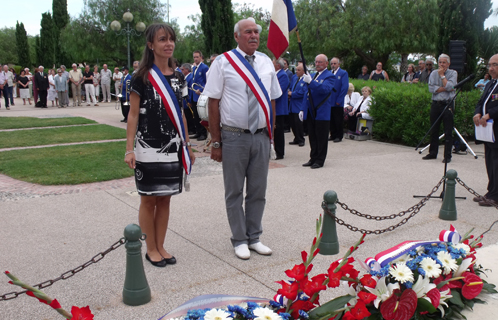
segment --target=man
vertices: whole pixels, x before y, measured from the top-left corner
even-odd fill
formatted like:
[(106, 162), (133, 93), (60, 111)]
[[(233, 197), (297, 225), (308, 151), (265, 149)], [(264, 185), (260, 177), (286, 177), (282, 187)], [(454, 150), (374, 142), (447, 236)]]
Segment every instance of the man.
[[(455, 91), (453, 87), (457, 84), (457, 71), (449, 69), (450, 63), (450, 57), (445, 54), (441, 54), (438, 59), (439, 68), (436, 72), (432, 72), (429, 78), (429, 92), (433, 93), (430, 115), (430, 120), (432, 128), (429, 154), (423, 157), (424, 160), (436, 159), (439, 147), (439, 129), (442, 121), (444, 126), (445, 140), (444, 157), (443, 162), (447, 163), (451, 162), (452, 134), (454, 123), (453, 115), (454, 111), (454, 101), (452, 101), (455, 95)], [(445, 108), (451, 100), (451, 104), (444, 112)]]
[[(194, 118), (194, 114), (192, 109), (190, 100), (191, 96), (191, 90), (189, 90), (189, 95), (186, 96), (183, 100), (183, 104), (185, 117), (187, 121), (187, 125), (189, 132), (189, 134), (194, 134), (195, 132)], [(189, 63), (184, 63), (181, 67), (180, 69), (184, 76), (187, 83), (188, 88), (191, 88), (192, 83), (192, 79), (191, 66)]]
[[(284, 133), (285, 117), (289, 114), (288, 103), (288, 95), (284, 94), (275, 100), (276, 118), (274, 132), (274, 146), (276, 154), (276, 160), (284, 159), (285, 149), (285, 137)], [(284, 70), (284, 60), (280, 58), (281, 59), (273, 60), (273, 62), (276, 73), (281, 90), (283, 93), (287, 92), (289, 85), (289, 81), (288, 76)]]
[(36, 89), (40, 98), (40, 107), (43, 108), (47, 108), (47, 97), (49, 86), (48, 75), (44, 72), (44, 68), (43, 66), (39, 66), (39, 72), (35, 74), (35, 79)]
[(306, 163), (302, 165), (309, 168), (314, 169), (323, 167), (326, 158), (328, 145), (328, 136), (330, 124), (330, 117), (332, 106), (332, 99), (330, 99), (335, 85), (335, 75), (328, 70), (327, 71), (328, 59), (324, 54), (319, 54), (315, 59), (315, 64), (316, 72), (312, 78), (308, 73), (303, 76), (303, 81), (308, 84), (308, 89), (311, 93), (306, 96), (299, 114), (300, 119), (307, 119), (309, 141), (311, 150), (310, 153), (310, 160)]
[(213, 64), (215, 60), (218, 55), (217, 53), (214, 53), (210, 56), (209, 61), (210, 65), (211, 65)]
[[(66, 69), (65, 65), (61, 65), (60, 70), (61, 68), (62, 74), (65, 78), (67, 83), (69, 83), (69, 73)], [(67, 90), (65, 94), (66, 94), (66, 98), (67, 106), (69, 105), (69, 90)]]
[(127, 72), (129, 72), (128, 67), (125, 66), (120, 70), (124, 72), (123, 73), (121, 91), (122, 96), (121, 99), (121, 106), (122, 114), (124, 118), (121, 122), (127, 123), (127, 119), (129, 112), (130, 108), (129, 99), (131, 80), (131, 75)]
[(425, 69), (421, 73), (418, 82), (423, 83), (427, 83), (429, 82), (429, 78), (433, 70), (434, 65), (434, 61), (432, 58), (428, 58), (425, 63)]
[(176, 58), (172, 58), (173, 63), (173, 67), (175, 71), (181, 72), (181, 69), (179, 68), (179, 64), (177, 59)]
[(4, 65), (3, 67), (4, 71), (6, 74), (7, 78), (8, 92), (10, 100), (10, 104), (11, 106), (15, 106), (14, 101), (14, 92), (13, 92), (15, 88), (14, 81), (14, 76), (13, 72), (10, 71), (8, 65)]
[[(209, 98), (209, 127), (212, 139), (211, 159), (222, 162), (227, 215), (232, 234), (231, 240), (237, 257), (241, 259), (250, 259), (249, 248), (263, 255), (270, 255), (272, 250), (260, 242), (262, 227), (261, 223), (264, 210), (269, 161), (271, 128), (266, 125), (275, 113), (275, 99), (282, 95), (272, 62), (265, 54), (256, 51), (259, 46), (261, 26), (256, 25), (254, 19), (250, 18), (235, 23), (234, 36), (238, 46), (235, 50), (227, 53), (239, 67), (250, 73), (254, 71), (257, 75), (251, 85), (262, 91), (266, 91), (271, 102), (269, 103), (265, 96), (259, 101), (264, 102), (264, 107), (260, 105), (253, 92), (225, 55), (218, 57), (210, 70), (204, 92)], [(243, 207), (243, 189), (247, 180), (245, 202)], [(241, 61), (247, 56), (247, 61)]]
[[(473, 119), (475, 125), (485, 127), (489, 125), (493, 125), (493, 130), (495, 137), (498, 136), (498, 100), (496, 96), (498, 92), (497, 84), (498, 74), (498, 54), (494, 54), (488, 62), (488, 71), (492, 79), (486, 86), (476, 107)], [(485, 162), (487, 171), (488, 179), (487, 193), (481, 197), (475, 197), (473, 201), (478, 202), (480, 206), (498, 206), (498, 141), (493, 142), (484, 142), (485, 148)], [(493, 124), (486, 122), (490, 120), (494, 121)]]
[(90, 100), (92, 100), (94, 104), (94, 106), (98, 106), (97, 101), (95, 95), (95, 87), (93, 81), (93, 73), (94, 72), (90, 71), (90, 66), (87, 64), (83, 73), (83, 81), (85, 89), (87, 106), (90, 106)]
[(54, 79), (55, 87), (59, 101), (59, 108), (64, 108), (68, 106), (69, 100), (67, 100), (67, 97), (68, 85), (66, 76), (62, 73), (62, 69), (58, 68), (60, 69), (57, 69), (57, 74)]
[(357, 79), (365, 80), (369, 80), (370, 76), (368, 72), (368, 68), (365, 64), (362, 68), (362, 73), (358, 75)]
[(348, 90), (349, 86), (349, 79), (347, 71), (340, 68), (341, 61), (336, 57), (335, 57), (330, 60), (331, 66), (331, 71), (335, 76), (336, 80), (334, 85), (334, 89), (331, 98), (331, 106), (330, 135), (329, 140), (333, 141), (334, 143), (341, 142), (344, 134), (343, 130), (344, 112), (344, 100)]
[(201, 141), (206, 140), (207, 136), (207, 131), (201, 124), (201, 120), (199, 117), (197, 110), (197, 103), (200, 95), (204, 89), (206, 82), (206, 74), (209, 69), (208, 66), (203, 63), (204, 58), (201, 52), (197, 50), (193, 52), (193, 57), (195, 65), (192, 70), (193, 76), (192, 82), (194, 87), (194, 91), (191, 96), (191, 101), (192, 109), (194, 113), (194, 121), (196, 132), (195, 136), (189, 137), (192, 139), (197, 137), (197, 141)]
[(116, 101), (119, 101), (118, 95), (119, 95), (121, 88), (121, 82), (123, 75), (119, 70), (119, 68), (117, 67), (115, 67), (113, 75), (113, 81), (115, 81), (115, 89)]
[(136, 70), (137, 71), (139, 67), (139, 61), (134, 61), (133, 64), (133, 70), (132, 75), (135, 74)]
[(425, 61), (420, 59), (418, 63), (419, 69), (415, 74), (412, 83), (418, 83), (419, 81), (419, 79), (422, 73), (425, 69)]
[(288, 95), (290, 99), (289, 114), (290, 125), (294, 136), (294, 140), (288, 143), (291, 145), (299, 145), (300, 147), (304, 146), (305, 142), (304, 136), (303, 125), (302, 121), (299, 118), (299, 113), (302, 108), (303, 99), (307, 92), (307, 84), (303, 81), (304, 69), (302, 63), (299, 63), (296, 69), (296, 75), (294, 75), (291, 84), (289, 88)]
[(0, 73), (0, 90), (3, 94), (5, 103), (6, 110), (10, 110), (9, 103), (9, 95), (8, 76), (8, 67), (9, 66), (5, 65)]
[(79, 107), (81, 104), (81, 84), (83, 80), (83, 76), (81, 70), (77, 67), (76, 63), (72, 63), (72, 69), (69, 73), (69, 79), (71, 83), (72, 93), (73, 103), (73, 107), (76, 107), (76, 100)]
[(109, 103), (111, 102), (111, 98), (110, 89), (112, 73), (111, 72), (108, 68), (107, 64), (103, 64), (103, 68), (101, 71), (101, 85), (103, 97), (103, 102), (107, 102)]
[(284, 70), (286, 74), (287, 74), (289, 79), (289, 83), (291, 83), (294, 75), (290, 69), (289, 71), (289, 61), (287, 59), (283, 58), (284, 62)]

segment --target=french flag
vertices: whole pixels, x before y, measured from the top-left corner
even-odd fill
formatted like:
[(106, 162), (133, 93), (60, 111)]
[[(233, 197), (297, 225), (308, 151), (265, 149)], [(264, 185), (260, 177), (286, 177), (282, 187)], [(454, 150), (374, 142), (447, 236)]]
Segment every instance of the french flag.
[(273, 3), (269, 32), (267, 44), (268, 49), (273, 53), (276, 58), (279, 58), (289, 46), (289, 33), (298, 27), (291, 0), (274, 0)]

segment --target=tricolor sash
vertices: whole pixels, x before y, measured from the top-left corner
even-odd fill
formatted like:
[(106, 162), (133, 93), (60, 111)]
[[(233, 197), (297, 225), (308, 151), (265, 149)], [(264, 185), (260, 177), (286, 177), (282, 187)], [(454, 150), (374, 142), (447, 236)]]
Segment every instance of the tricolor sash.
[(167, 113), (180, 137), (182, 144), (182, 158), (183, 166), (187, 175), (189, 175), (191, 171), (191, 162), (187, 146), (185, 140), (185, 130), (181, 110), (174, 93), (171, 87), (158, 67), (154, 64), (149, 71), (148, 78), (151, 83), (162, 99), (163, 104)]
[(369, 265), (376, 261), (383, 267), (412, 250), (420, 246), (431, 244), (438, 244), (442, 242), (438, 241), (405, 241), (391, 248), (380, 253), (375, 256), (375, 260), (372, 260), (372, 258), (368, 258), (365, 262)]
[(254, 69), (244, 57), (235, 49), (224, 53), (224, 55), (235, 70), (239, 74), (249, 87), (255, 96), (257, 100), (262, 108), (265, 116), (270, 139), (272, 139), (272, 131), (273, 115), (271, 105), (271, 101), (267, 91)]

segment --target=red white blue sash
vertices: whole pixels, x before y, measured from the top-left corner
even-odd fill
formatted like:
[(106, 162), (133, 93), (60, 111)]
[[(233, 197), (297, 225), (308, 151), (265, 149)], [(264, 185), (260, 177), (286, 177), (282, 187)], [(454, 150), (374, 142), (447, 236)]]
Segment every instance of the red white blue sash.
[(235, 70), (239, 74), (249, 87), (255, 96), (257, 100), (262, 108), (264, 112), (265, 116), (270, 139), (272, 139), (272, 131), (273, 115), (271, 105), (271, 101), (267, 91), (254, 69), (244, 57), (235, 49), (224, 53), (224, 55)]
[(151, 83), (162, 99), (163, 104), (167, 113), (180, 137), (182, 142), (182, 158), (183, 166), (187, 175), (191, 173), (191, 162), (187, 146), (185, 140), (185, 130), (181, 110), (177, 100), (173, 91), (166, 79), (158, 67), (154, 64), (149, 71), (148, 78)]

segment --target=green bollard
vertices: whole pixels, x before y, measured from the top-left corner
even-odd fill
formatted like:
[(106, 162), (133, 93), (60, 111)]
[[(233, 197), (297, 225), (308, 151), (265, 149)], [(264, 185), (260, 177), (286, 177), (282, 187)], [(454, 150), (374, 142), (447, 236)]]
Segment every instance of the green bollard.
[(455, 198), (455, 189), (457, 174), (455, 170), (452, 169), (447, 171), (446, 176), (446, 185), (443, 202), (439, 214), (439, 219), (453, 221), (457, 221), (457, 212)]
[(126, 272), (125, 281), (123, 291), (123, 301), (126, 305), (135, 306), (146, 304), (151, 301), (151, 292), (145, 275), (141, 251), (142, 244), (140, 240), (142, 233), (141, 228), (135, 224), (130, 224), (124, 229), (124, 234), (126, 241), (125, 247), (127, 251)]
[[(336, 223), (334, 219), (328, 214), (324, 212), (322, 231), (323, 236), (319, 245), (319, 253), (323, 255), (334, 255), (339, 253), (339, 244), (337, 236), (336, 227)], [(337, 196), (336, 192), (330, 190), (325, 192), (323, 198), (332, 214), (336, 215), (336, 207)]]

